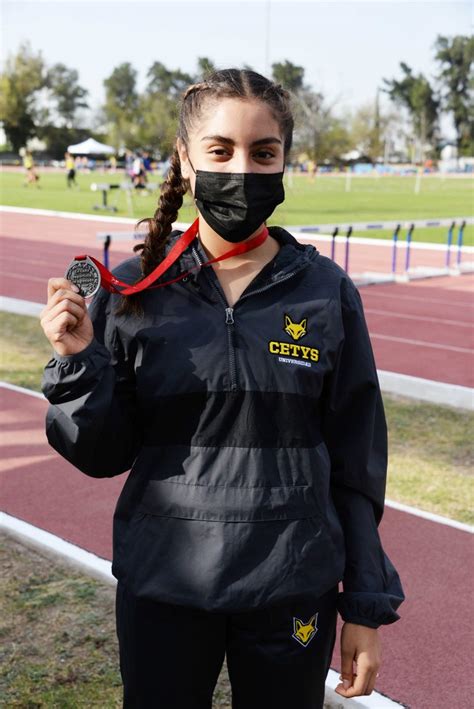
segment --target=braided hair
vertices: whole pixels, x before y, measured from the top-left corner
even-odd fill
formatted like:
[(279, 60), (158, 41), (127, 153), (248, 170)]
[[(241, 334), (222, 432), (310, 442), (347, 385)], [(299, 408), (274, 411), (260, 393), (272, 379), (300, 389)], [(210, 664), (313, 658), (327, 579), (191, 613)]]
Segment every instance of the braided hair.
[[(203, 81), (189, 85), (181, 97), (178, 127), (176, 138), (180, 138), (187, 147), (189, 143), (189, 137), (194, 126), (210, 103), (222, 98), (258, 99), (267, 104), (284, 137), (284, 155), (286, 159), (291, 148), (294, 123), (291, 105), (291, 94), (280, 85), (251, 70), (232, 68), (210, 72)], [(140, 220), (137, 225), (146, 224), (148, 229), (144, 242), (134, 246), (134, 252), (141, 252), (141, 267), (142, 275), (139, 280), (150, 274), (165, 257), (167, 241), (190, 184), (182, 175), (178, 150), (175, 144), (166, 178), (162, 185), (157, 208), (153, 217)], [(143, 311), (139, 293), (122, 297), (116, 314), (129, 314), (142, 315)]]

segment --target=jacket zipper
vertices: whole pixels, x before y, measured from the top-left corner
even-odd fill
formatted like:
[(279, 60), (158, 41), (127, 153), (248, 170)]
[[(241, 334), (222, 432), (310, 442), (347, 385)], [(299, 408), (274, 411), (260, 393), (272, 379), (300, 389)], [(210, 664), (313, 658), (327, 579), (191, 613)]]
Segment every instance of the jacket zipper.
[[(237, 377), (235, 351), (234, 341), (235, 329), (234, 327), (235, 323), (233, 315), (234, 309), (229, 306), (224, 294), (212, 278), (210, 280), (224, 306), (225, 312), (225, 322), (227, 326), (229, 353), (229, 357), (231, 381), (231, 391), (237, 391)], [(262, 292), (273, 286), (286, 280), (292, 277), (308, 264), (306, 263), (298, 269), (290, 273), (275, 281), (241, 296), (236, 303), (245, 298)], [(198, 264), (202, 267), (202, 262), (194, 246), (192, 252)]]
[[(220, 299), (224, 306), (225, 312), (225, 322), (227, 326), (227, 334), (229, 358), (229, 364), (231, 383), (231, 391), (237, 391), (237, 377), (235, 351), (234, 340), (234, 327), (233, 308), (229, 307), (224, 294), (220, 290), (219, 286), (215, 283), (213, 279), (210, 279)], [(195, 258), (200, 266), (202, 266), (202, 262), (194, 247), (192, 249)]]

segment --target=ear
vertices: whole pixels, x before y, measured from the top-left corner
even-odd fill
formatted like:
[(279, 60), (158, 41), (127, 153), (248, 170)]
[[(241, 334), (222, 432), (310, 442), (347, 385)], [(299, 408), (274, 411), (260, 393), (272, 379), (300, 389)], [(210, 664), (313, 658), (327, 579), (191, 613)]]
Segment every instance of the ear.
[(293, 324), (289, 316), (285, 314), (285, 326), (288, 327)]
[(187, 150), (186, 146), (183, 140), (178, 136), (176, 144), (181, 166), (181, 173), (184, 179), (188, 179), (189, 181), (191, 171), (189, 166)]
[(306, 318), (301, 321), (300, 326), (305, 330), (306, 330), (307, 320), (307, 318)]

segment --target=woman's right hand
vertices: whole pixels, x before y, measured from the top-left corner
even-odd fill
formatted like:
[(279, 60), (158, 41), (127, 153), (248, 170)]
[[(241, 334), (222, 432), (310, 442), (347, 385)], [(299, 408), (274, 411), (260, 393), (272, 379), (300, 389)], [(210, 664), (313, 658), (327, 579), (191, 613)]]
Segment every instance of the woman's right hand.
[(48, 283), (48, 302), (40, 314), (40, 322), (46, 336), (56, 352), (61, 356), (75, 354), (83, 350), (92, 342), (94, 335), (93, 325), (88, 312), (84, 297), (74, 290), (78, 287), (65, 278), (49, 278)]

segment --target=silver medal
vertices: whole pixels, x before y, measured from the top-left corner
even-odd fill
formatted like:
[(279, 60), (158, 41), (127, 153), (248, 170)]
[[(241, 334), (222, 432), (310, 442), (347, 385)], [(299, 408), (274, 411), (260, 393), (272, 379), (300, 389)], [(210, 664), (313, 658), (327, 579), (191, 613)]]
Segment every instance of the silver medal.
[(69, 264), (65, 274), (66, 279), (77, 285), (80, 290), (79, 294), (84, 297), (91, 297), (98, 291), (101, 285), (101, 278), (99, 268), (88, 258), (79, 260), (75, 259)]

